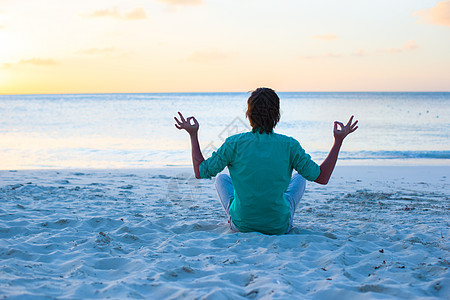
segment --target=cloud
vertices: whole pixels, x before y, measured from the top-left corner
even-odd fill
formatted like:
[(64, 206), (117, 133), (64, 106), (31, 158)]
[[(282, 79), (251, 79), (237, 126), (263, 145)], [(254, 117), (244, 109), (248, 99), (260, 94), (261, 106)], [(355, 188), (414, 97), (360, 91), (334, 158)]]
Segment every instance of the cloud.
[(326, 53), (325, 56), (331, 58), (338, 58), (343, 57), (343, 55), (338, 53)]
[(203, 0), (160, 0), (158, 1), (163, 2), (172, 5), (197, 5), (202, 4)]
[(413, 40), (411, 40), (407, 42), (401, 47), (395, 48), (389, 48), (381, 50), (381, 52), (390, 53), (400, 53), (406, 51), (412, 51), (419, 48), (419, 45)]
[(338, 53), (334, 53), (328, 52), (328, 53), (317, 55), (305, 55), (301, 56), (302, 59), (309, 60), (321, 58), (340, 58), (345, 56), (345, 55)]
[(17, 64), (29, 64), (37, 66), (51, 66), (59, 64), (53, 59), (34, 58), (30, 58), (32, 59), (23, 59)]
[(355, 56), (364, 57), (362, 56), (366, 56), (369, 54), (365, 51), (367, 50), (361, 49), (358, 50), (354, 53), (352, 54)]
[(91, 55), (99, 54), (110, 53), (115, 51), (115, 48), (113, 47), (109, 47), (107, 48), (91, 48), (83, 50), (78, 51), (77, 53)]
[(97, 10), (87, 15), (87, 16), (92, 18), (101, 17), (109, 17), (120, 18), (120, 14), (117, 8), (112, 8), (114, 9)]
[(450, 26), (450, 0), (445, 0), (447, 1), (442, 1), (438, 2), (435, 6), (429, 9), (421, 9), (423, 10), (413, 12), (413, 16), (419, 17), (418, 22), (422, 23), (426, 23), (445, 26)]
[(390, 53), (399, 53), (403, 51), (403, 49), (401, 48), (395, 48), (392, 47), (388, 48), (381, 50), (381, 52)]
[[(300, 56), (301, 59), (308, 60), (322, 59), (326, 58), (335, 59), (353, 56), (356, 57), (365, 57), (374, 55), (378, 54), (375, 52), (368, 52), (364, 49), (359, 49), (352, 53), (339, 53), (329, 52), (320, 54), (312, 55), (304, 55)], [(396, 53), (408, 52), (413, 51), (419, 48), (419, 45), (413, 40), (409, 40), (404, 44), (400, 47), (392, 47), (384, 49), (378, 51), (378, 53)]]
[(231, 57), (231, 55), (227, 53), (221, 52), (214, 50), (208, 50), (204, 51), (198, 51), (191, 54), (187, 59), (189, 61), (200, 63), (209, 63), (213, 61), (222, 60)]
[[(308, 60), (318, 59), (323, 58), (340, 58), (352, 56), (357, 57), (365, 57), (374, 55), (378, 54), (375, 52), (368, 52), (364, 49), (359, 49), (352, 53), (336, 53), (330, 52), (322, 54), (312, 55), (305, 55), (301, 56), (301, 59)], [(378, 51), (378, 53), (398, 53), (413, 51), (419, 48), (419, 45), (413, 40), (409, 40), (404, 44), (400, 47), (392, 47), (384, 49)]]
[(338, 39), (338, 37), (336, 35), (332, 34), (325, 34), (323, 35), (316, 35), (310, 36), (310, 38), (315, 39), (324, 40), (329, 41)]
[(32, 58), (28, 59), (23, 59), (18, 62), (14, 63), (2, 63), (1, 68), (5, 69), (21, 65), (26, 65), (41, 66), (39, 67), (46, 66), (54, 66), (58, 64), (58, 62), (53, 59), (39, 58)]
[(301, 58), (306, 60), (310, 60), (320, 57), (318, 56), (308, 55), (305, 55), (301, 56)]
[(13, 65), (10, 63), (4, 63), (0, 65), (0, 69), (7, 69), (11, 67)]
[(128, 13), (127, 12), (123, 18), (127, 20), (138, 20), (147, 19), (147, 16), (145, 10), (142, 8), (135, 8), (135, 9)]
[(145, 11), (143, 8), (139, 7), (129, 12), (125, 13), (121, 13), (117, 7), (115, 7), (112, 9), (96, 10), (91, 13), (87, 14), (86, 17), (93, 18), (111, 17), (112, 18), (124, 20), (140, 20), (147, 19), (147, 16)]
[(403, 47), (406, 50), (413, 50), (419, 48), (419, 47), (415, 41), (413, 40), (409, 40), (411, 41), (406, 42)]

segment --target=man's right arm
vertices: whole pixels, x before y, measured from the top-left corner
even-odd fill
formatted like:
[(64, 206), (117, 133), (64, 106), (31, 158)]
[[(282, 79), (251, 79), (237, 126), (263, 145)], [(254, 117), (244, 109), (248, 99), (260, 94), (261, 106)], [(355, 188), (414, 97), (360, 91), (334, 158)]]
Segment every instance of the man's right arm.
[(333, 130), (334, 138), (334, 143), (327, 157), (320, 166), (320, 174), (314, 182), (325, 185), (327, 184), (335, 167), (338, 157), (339, 152), (342, 145), (343, 141), (347, 135), (355, 131), (359, 127), (355, 125), (357, 125), (358, 121), (353, 122), (353, 117), (352, 115), (347, 124), (344, 127), (343, 123), (336, 121), (334, 123), (334, 132)]
[[(196, 178), (201, 179), (199, 169), (200, 164), (205, 160), (203, 156), (199, 145), (198, 136), (199, 125), (197, 121), (193, 116), (186, 119), (183, 116), (179, 111), (178, 113), (180, 117), (179, 121), (175, 116), (174, 119), (178, 123), (174, 126), (180, 130), (184, 129), (189, 133), (191, 142), (192, 158), (194, 173)], [(191, 125), (191, 119), (194, 122)]]

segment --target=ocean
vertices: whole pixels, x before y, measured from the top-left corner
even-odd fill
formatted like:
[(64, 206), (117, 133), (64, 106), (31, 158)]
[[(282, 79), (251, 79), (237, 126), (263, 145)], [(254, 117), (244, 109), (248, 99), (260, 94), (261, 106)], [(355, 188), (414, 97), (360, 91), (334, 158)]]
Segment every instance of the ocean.
[[(200, 124), (200, 144), (206, 158), (230, 135), (251, 130), (248, 121), (245, 117), (246, 103), (249, 93), (146, 93), (142, 94), (64, 94), (42, 95), (0, 95), (0, 170), (36, 169), (85, 169), (147, 168), (190, 165), (190, 143), (187, 133), (176, 129), (173, 118), (179, 110), (185, 117), (195, 116)], [(332, 130), (335, 119), (344, 122), (353, 114), (359, 121), (359, 129), (347, 138), (341, 151), (339, 165), (450, 165), (450, 92), (280, 92), (281, 106), (281, 119), (274, 132), (292, 136), (298, 140), (306, 151), (319, 163), (325, 158), (333, 142)]]

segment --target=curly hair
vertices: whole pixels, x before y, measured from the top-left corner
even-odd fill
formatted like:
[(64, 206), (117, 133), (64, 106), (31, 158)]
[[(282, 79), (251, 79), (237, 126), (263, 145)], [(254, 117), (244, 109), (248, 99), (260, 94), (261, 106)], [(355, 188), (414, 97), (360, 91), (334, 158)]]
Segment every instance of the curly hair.
[(253, 132), (257, 132), (261, 133), (265, 132), (267, 133), (271, 133), (280, 119), (280, 103), (279, 98), (275, 91), (269, 88), (262, 87), (257, 89), (252, 92), (247, 102), (248, 104), (248, 108), (245, 116), (249, 119)]

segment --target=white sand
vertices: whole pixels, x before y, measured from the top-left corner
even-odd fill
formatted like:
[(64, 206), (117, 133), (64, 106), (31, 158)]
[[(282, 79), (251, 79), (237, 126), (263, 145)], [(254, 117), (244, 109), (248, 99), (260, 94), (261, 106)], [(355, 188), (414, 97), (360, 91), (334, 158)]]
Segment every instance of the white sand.
[(167, 299), (180, 297), (218, 299), (261, 298), (361, 299), (380, 298), (448, 298), (450, 294), (449, 253), (449, 167), (347, 167), (337, 167), (329, 186), (321, 186), (310, 183), (294, 221), (296, 227), (289, 235), (269, 236), (257, 233), (231, 233), (227, 225), (225, 215), (217, 199), (213, 180), (186, 179), (189, 169), (97, 171), (0, 171), (0, 295), (15, 299), (30, 295), (34, 298), (140, 298)]

